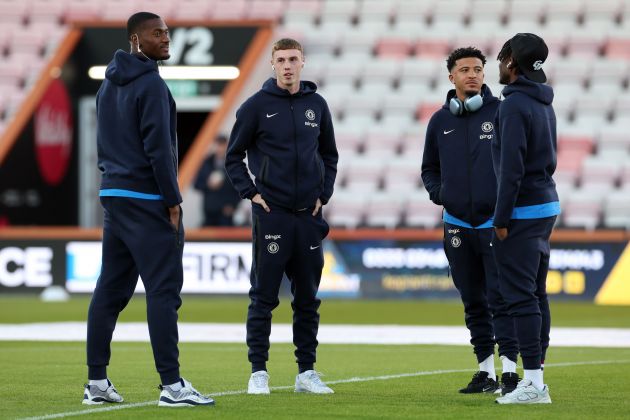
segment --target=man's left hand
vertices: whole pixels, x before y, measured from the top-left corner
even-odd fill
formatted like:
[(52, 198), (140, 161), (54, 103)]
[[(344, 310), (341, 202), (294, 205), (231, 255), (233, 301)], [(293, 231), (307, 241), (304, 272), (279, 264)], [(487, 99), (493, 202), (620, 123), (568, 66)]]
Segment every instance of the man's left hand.
[(501, 241), (505, 240), (508, 236), (508, 229), (504, 227), (505, 228), (501, 228), (495, 227), (495, 234), (497, 238)]
[(316, 216), (321, 208), (322, 206), (321, 200), (318, 198), (316, 202), (314, 210), (312, 214), (314, 216)]

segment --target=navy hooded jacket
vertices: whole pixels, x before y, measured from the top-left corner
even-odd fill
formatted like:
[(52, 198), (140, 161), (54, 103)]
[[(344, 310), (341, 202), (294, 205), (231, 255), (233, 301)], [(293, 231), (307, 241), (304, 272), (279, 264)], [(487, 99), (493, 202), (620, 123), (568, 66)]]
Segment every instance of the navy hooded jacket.
[(112, 195), (163, 200), (166, 206), (172, 207), (182, 202), (177, 180), (177, 161), (176, 112), (175, 103), (168, 88), (158, 72), (157, 62), (118, 50), (106, 69), (106, 76), (96, 96), (97, 124), (98, 166), (102, 174), (101, 195)]
[[(259, 192), (265, 201), (295, 211), (314, 207), (318, 197), (324, 205), (332, 196), (338, 158), (331, 115), (326, 102), (316, 91), (316, 85), (308, 81), (302, 81), (298, 92), (294, 94), (277, 86), (276, 79), (270, 78), (263, 85), (262, 89), (248, 99), (236, 112), (236, 121), (230, 136), (225, 165), (230, 180), (242, 198), (252, 199)], [(254, 184), (248, 172), (248, 168), (256, 179)], [(246, 155), (248, 159), (248, 167), (243, 162)]]
[(495, 114), (500, 102), (484, 84), (481, 91), (483, 99), (483, 106), (475, 112), (465, 112), (459, 116), (453, 115), (449, 109), (450, 100), (455, 96), (455, 90), (449, 91), (445, 103), (441, 109), (434, 113), (428, 124), (425, 141), (422, 165), (422, 180), (434, 204), (443, 205), (446, 212), (444, 220), (448, 222), (447, 215), (453, 216), (471, 227), (479, 227), (489, 221), (493, 215), (496, 198), (496, 179), (492, 168), (491, 141), (495, 135), (494, 124)]
[(504, 88), (503, 94), (506, 98), (501, 104), (497, 113), (497, 135), (493, 141), (492, 153), (494, 168), (498, 184), (497, 200), (494, 218), (494, 227), (507, 227), (510, 219), (528, 219), (549, 217), (560, 213), (558, 197), (552, 176), (556, 167), (556, 118), (552, 105), (553, 91), (550, 86), (534, 82), (520, 76), (515, 81)]

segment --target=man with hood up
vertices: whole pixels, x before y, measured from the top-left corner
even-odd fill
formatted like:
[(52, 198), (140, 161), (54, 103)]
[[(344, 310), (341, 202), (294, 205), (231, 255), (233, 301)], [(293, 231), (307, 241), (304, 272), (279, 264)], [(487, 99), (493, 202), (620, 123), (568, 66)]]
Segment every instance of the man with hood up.
[(548, 386), (544, 384), (542, 370), (549, 342), (550, 314), (546, 288), (546, 278), (549, 266), (550, 250), (549, 239), (557, 216), (560, 212), (558, 196), (552, 176), (556, 167), (556, 117), (552, 106), (553, 90), (548, 86), (542, 66), (548, 55), (548, 48), (543, 39), (532, 33), (519, 33), (505, 43), (498, 56), (501, 83), (507, 85), (502, 92), (505, 98), (498, 109), (496, 123), (498, 131), (492, 145), (493, 164), (498, 183), (497, 198), (493, 224), (494, 228), (493, 249), (499, 272), (500, 291), (508, 306), (508, 311), (514, 322), (525, 376), (514, 391), (496, 400), (499, 404), (518, 404), (551, 403)]
[[(444, 106), (434, 113), (428, 124), (422, 163), (422, 178), (431, 200), (438, 205), (443, 206), (444, 248), (455, 285), (459, 292), (464, 306), (465, 320), (479, 367), (467, 386), (458, 391), (462, 393), (508, 393), (515, 389), (518, 382), (516, 370), (517, 346), (513, 324), (499, 291), (498, 274), (490, 245), (492, 234), (492, 216), (496, 199), (496, 179), (492, 168), (491, 141), (495, 135), (494, 118), (500, 102), (484, 83), (484, 68), (486, 58), (481, 51), (473, 47), (457, 48), (450, 54), (446, 62), (450, 80), (455, 89), (449, 90)], [(494, 350), (496, 342), (503, 368), (500, 384), (497, 379), (494, 364)]]
[[(324, 264), (322, 242), (330, 230), (320, 211), (332, 196), (338, 158), (331, 115), (326, 102), (316, 91), (315, 83), (299, 80), (304, 63), (303, 47), (294, 39), (282, 39), (273, 44), (271, 65), (276, 77), (267, 80), (261, 90), (248, 99), (237, 112), (227, 151), (225, 165), (229, 178), (241, 197), (252, 201), (253, 249), (250, 296), (247, 323), (248, 358), (252, 366), (252, 373), (248, 385), (248, 394), (269, 394), (267, 366), (272, 310), (277, 307), (280, 284), (285, 273), (291, 283), (293, 316), (293, 338), (299, 373), (295, 382), (295, 392), (334, 393), (321, 380), (315, 369), (320, 300), (316, 297)], [(248, 174), (248, 167), (255, 178), (255, 183)]]
[(128, 19), (127, 30), (132, 52), (117, 51), (106, 69), (106, 77), (98, 91), (96, 100), (97, 124), (98, 166), (102, 174), (100, 198), (104, 211), (101, 272), (89, 307), (87, 331), (87, 358), (89, 383), (85, 385), (83, 404), (118, 403), (124, 401), (108, 378), (106, 371), (110, 358), (112, 336), (118, 316), (130, 300), (140, 275), (146, 291), (147, 317), (155, 364), (161, 378), (159, 406), (174, 407), (215, 404), (212, 399), (199, 394), (191, 384), (180, 376), (179, 364), (177, 312), (181, 304), (180, 292), (183, 284), (182, 258), (184, 234), (180, 204), (182, 200), (177, 181), (178, 164), (175, 103), (165, 83), (159, 75), (157, 61), (168, 59), (170, 38), (167, 27), (159, 15), (140, 11)]

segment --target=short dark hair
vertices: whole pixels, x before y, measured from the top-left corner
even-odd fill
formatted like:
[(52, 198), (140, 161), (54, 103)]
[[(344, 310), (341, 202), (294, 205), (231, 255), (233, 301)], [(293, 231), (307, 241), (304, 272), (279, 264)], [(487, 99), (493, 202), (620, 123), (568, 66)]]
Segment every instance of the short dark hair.
[(129, 39), (133, 33), (137, 33), (142, 26), (147, 21), (155, 19), (160, 19), (160, 16), (150, 12), (138, 12), (129, 17), (127, 24), (127, 34)]
[(507, 40), (504, 44), (499, 52), (497, 56), (497, 60), (501, 62), (511, 57), (512, 55), (512, 50), (510, 42), (512, 40)]
[(273, 53), (279, 50), (296, 49), (300, 51), (304, 55), (303, 47), (297, 40), (289, 38), (282, 38), (274, 43), (271, 52), (273, 57)]
[(504, 44), (497, 56), (497, 61), (502, 62), (507, 59), (511, 59), (511, 63), (510, 68), (514, 68), (517, 74), (521, 74), (520, 69), (516, 60), (512, 57), (512, 53), (511, 40), (507, 40)]
[(477, 58), (481, 60), (484, 67), (486, 63), (486, 58), (484, 54), (478, 49), (471, 46), (467, 47), (458, 48), (451, 52), (446, 61), (449, 74), (455, 65), (457, 60), (464, 58), (472, 57)]

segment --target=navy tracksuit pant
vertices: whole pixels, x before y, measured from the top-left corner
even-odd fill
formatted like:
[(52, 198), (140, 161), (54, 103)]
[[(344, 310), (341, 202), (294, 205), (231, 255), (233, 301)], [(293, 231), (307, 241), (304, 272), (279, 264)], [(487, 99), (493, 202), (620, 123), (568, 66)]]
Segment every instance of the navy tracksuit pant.
[(494, 353), (495, 342), (499, 347), (499, 355), (508, 357), (511, 361), (516, 361), (518, 351), (513, 321), (507, 312), (507, 307), (499, 291), (498, 274), (491, 246), (493, 228), (472, 229), (462, 227), (444, 222), (444, 246), (455, 286), (460, 293), (464, 308), (466, 325), (472, 335), (470, 340), (479, 363)]
[(548, 299), (546, 291), (546, 279), (549, 265), (550, 251), (549, 239), (557, 216), (539, 219), (511, 219), (508, 228), (508, 237), (502, 242), (493, 236), (493, 249), (499, 272), (499, 284), (501, 293), (507, 304), (509, 314), (514, 319), (521, 357), (524, 369), (539, 369), (544, 361), (549, 343), (549, 337), (551, 320)]
[(100, 197), (104, 211), (104, 220), (102, 250), (102, 267), (88, 312), (87, 347), (88, 379), (103, 379), (107, 377), (106, 368), (109, 363), (112, 336), (119, 313), (123, 310), (131, 298), (140, 274), (146, 291), (147, 315), (150, 337), (156, 368), (160, 375), (162, 384), (172, 384), (179, 380), (177, 311), (181, 304), (180, 292), (183, 284), (183, 274), (182, 259), (184, 239), (184, 231), (180, 216), (179, 232), (171, 224), (168, 209), (161, 200), (149, 200), (121, 197)]
[(329, 228), (322, 216), (321, 209), (316, 216), (312, 215), (313, 208), (295, 212), (270, 205), (271, 212), (267, 213), (260, 205), (252, 203), (253, 239), (253, 259), (251, 273), (250, 304), (248, 309), (247, 330), (248, 359), (252, 364), (252, 371), (265, 370), (269, 354), (272, 311), (279, 303), (279, 290), (284, 273), (291, 283), (293, 318), (293, 341), (296, 348), (295, 355), (301, 371), (311, 369), (316, 360), (317, 336), (319, 321), (318, 309), (320, 304), (317, 294), (324, 263), (322, 245), (323, 238), (328, 234)]

